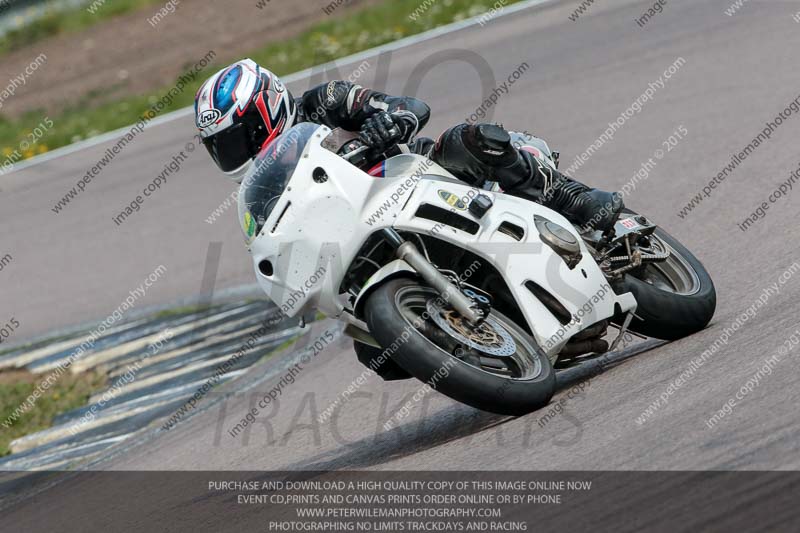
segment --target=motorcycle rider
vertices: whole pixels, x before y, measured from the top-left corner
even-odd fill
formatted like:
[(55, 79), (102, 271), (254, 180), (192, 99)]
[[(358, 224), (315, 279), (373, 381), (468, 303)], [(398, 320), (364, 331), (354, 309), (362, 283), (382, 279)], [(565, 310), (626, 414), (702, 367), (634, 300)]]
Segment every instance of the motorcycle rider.
[(507, 130), (495, 124), (461, 124), (447, 130), (436, 140), (416, 136), (430, 119), (430, 108), (417, 98), (392, 96), (345, 81), (325, 82), (294, 99), (278, 77), (249, 59), (243, 59), (217, 72), (200, 87), (195, 98), (195, 116), (200, 135), (213, 160), (222, 171), (239, 181), (254, 157), (284, 131), (301, 122), (312, 122), (359, 133), (362, 141), (379, 153), (395, 148), (426, 156), (472, 186), (481, 187), (487, 180), (498, 182), (504, 193), (535, 201), (560, 213), (575, 224), (605, 231), (613, 226), (624, 206), (618, 194), (589, 188), (543, 163), (525, 146), (515, 147)]

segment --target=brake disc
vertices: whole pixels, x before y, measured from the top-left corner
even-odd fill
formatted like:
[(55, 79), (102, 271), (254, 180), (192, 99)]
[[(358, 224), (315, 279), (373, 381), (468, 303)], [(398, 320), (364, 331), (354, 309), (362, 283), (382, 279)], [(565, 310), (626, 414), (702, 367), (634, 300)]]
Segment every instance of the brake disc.
[(426, 308), (433, 321), (445, 332), (463, 344), (481, 352), (498, 357), (506, 357), (514, 355), (517, 351), (516, 343), (511, 335), (506, 331), (504, 327), (490, 316), (477, 327), (473, 327), (462, 317), (453, 310), (436, 307), (433, 298), (427, 302)]

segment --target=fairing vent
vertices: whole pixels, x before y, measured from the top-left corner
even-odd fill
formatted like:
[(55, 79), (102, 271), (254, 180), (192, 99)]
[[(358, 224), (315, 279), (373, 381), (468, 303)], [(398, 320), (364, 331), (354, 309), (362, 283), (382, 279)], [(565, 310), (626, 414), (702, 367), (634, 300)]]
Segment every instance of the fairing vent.
[(497, 231), (506, 235), (518, 241), (522, 241), (525, 234), (525, 230), (521, 227), (509, 222), (505, 221), (499, 226)]
[(549, 292), (537, 284), (530, 280), (525, 282), (525, 286), (536, 298), (540, 300), (545, 307), (551, 312), (562, 325), (568, 324), (572, 319), (572, 318), (568, 310)]
[(416, 217), (434, 221), (471, 234), (477, 234), (480, 227), (478, 223), (448, 210), (434, 205), (425, 203), (420, 206), (415, 214)]
[(275, 233), (279, 225), (286, 214), (291, 205), (291, 202), (289, 201), (284, 208), (281, 213), (276, 222), (272, 228), (270, 233), (273, 234)]

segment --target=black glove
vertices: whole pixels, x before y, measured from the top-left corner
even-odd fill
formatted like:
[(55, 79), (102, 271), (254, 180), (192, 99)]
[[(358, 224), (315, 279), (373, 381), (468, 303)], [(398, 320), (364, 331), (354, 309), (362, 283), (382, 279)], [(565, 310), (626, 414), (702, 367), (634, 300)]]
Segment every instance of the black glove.
[(383, 151), (397, 143), (403, 136), (403, 126), (400, 122), (395, 120), (392, 115), (384, 111), (381, 111), (365, 120), (361, 128), (359, 136), (362, 141), (367, 145), (379, 151)]

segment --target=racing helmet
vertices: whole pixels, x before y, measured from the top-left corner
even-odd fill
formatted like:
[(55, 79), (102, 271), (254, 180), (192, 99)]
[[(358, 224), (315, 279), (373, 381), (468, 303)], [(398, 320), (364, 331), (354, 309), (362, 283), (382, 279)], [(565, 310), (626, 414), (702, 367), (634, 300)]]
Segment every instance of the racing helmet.
[(202, 141), (217, 166), (224, 172), (234, 177), (240, 176), (254, 157), (285, 130), (293, 126), (296, 116), (296, 107), (292, 95), (276, 75), (249, 59), (243, 59), (221, 70), (209, 78), (200, 88), (195, 97), (195, 119)]

